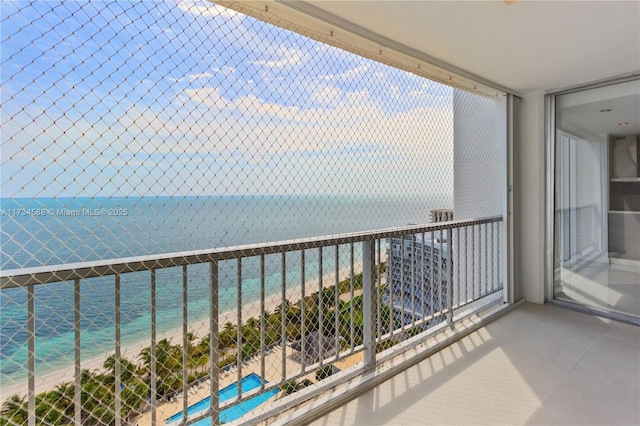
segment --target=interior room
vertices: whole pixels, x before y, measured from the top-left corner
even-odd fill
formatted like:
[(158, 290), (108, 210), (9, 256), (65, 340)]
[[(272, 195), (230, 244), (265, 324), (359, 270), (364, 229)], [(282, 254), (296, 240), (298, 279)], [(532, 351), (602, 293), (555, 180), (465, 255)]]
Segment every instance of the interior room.
[(640, 284), (638, 280), (640, 269), (640, 248), (637, 243), (640, 232), (640, 166), (638, 162), (638, 149), (640, 142), (640, 83), (636, 80), (556, 96), (555, 175), (555, 285), (554, 298), (637, 317), (640, 313)]

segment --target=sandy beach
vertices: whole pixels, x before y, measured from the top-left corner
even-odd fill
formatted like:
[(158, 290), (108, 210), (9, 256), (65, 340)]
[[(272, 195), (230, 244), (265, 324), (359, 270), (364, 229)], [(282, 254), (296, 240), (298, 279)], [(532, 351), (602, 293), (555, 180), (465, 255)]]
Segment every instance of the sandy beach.
[[(44, 392), (55, 388), (59, 383), (74, 381), (74, 365), (70, 366), (35, 378), (36, 388), (36, 393)], [(150, 338), (121, 348), (121, 357), (136, 361), (141, 350), (150, 345)], [(22, 383), (2, 387), (0, 394), (0, 403), (14, 394), (27, 396), (27, 384), (26, 380)], [(188, 324), (188, 330), (194, 334), (198, 340), (209, 333), (209, 318)], [(252, 317), (258, 318), (260, 314), (260, 300), (243, 306), (241, 314), (243, 322)], [(156, 340), (169, 339), (174, 344), (182, 343), (182, 324), (177, 327), (158, 335)], [(101, 369), (106, 358), (115, 352), (111, 352), (105, 355), (81, 361), (81, 368), (91, 370)], [(233, 309), (220, 314), (218, 318), (218, 324), (221, 329), (226, 322), (237, 323), (237, 310)], [(273, 312), (281, 303), (281, 294), (276, 294), (265, 297), (265, 311)], [(301, 287), (297, 286), (286, 291), (286, 298), (293, 304), (301, 299)], [(319, 280), (305, 282), (305, 296), (318, 291), (319, 285)], [(335, 272), (322, 276), (323, 287), (328, 287), (335, 284)], [(339, 281), (346, 279), (350, 276), (350, 266), (338, 270)], [(355, 274), (362, 273), (362, 262), (353, 266)]]

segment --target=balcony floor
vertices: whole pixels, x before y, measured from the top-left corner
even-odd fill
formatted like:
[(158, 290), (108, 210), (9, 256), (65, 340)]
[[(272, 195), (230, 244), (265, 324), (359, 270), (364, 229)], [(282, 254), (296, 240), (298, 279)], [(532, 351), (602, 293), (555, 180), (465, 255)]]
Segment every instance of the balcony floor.
[(378, 386), (316, 421), (313, 425), (414, 425), (437, 424), (608, 424), (640, 424), (640, 328), (548, 305), (525, 304), (511, 312)]

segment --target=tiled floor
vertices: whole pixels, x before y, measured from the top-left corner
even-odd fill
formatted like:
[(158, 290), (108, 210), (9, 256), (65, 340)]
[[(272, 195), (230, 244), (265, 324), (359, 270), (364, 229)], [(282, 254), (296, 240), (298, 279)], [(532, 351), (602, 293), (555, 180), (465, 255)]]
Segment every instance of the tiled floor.
[(620, 312), (640, 315), (640, 265), (620, 265), (598, 262), (591, 262), (572, 270), (560, 268), (561, 285), (556, 290), (558, 298), (571, 300), (586, 305), (616, 310)]
[(549, 305), (524, 304), (483, 328), (387, 381), (315, 422), (314, 425), (358, 425), (505, 424), (640, 425), (640, 328), (595, 317)]

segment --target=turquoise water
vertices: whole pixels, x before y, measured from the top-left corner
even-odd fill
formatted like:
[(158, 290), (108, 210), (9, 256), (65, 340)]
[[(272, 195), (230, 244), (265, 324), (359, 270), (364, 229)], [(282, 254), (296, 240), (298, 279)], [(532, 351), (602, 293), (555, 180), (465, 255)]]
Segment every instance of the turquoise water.
[[(221, 247), (369, 230), (428, 222), (429, 209), (451, 206), (451, 196), (425, 196), (419, 197), (309, 196), (183, 197), (178, 198), (160, 197), (24, 199), (0, 199), (2, 234), (0, 240), (0, 266), (3, 270)], [(72, 365), (74, 345), (73, 282), (62, 282), (35, 287), (36, 333), (36, 376)], [(113, 277), (83, 279), (80, 294), (82, 360), (102, 357), (114, 351), (115, 284)], [(0, 291), (0, 386), (24, 383), (27, 371), (27, 289), (10, 289)], [(121, 275), (122, 345), (126, 346), (150, 339), (150, 275), (148, 271)], [(157, 270), (157, 325), (159, 334), (182, 326), (182, 268)], [(209, 318), (209, 265), (188, 266), (188, 323)], [(237, 292), (236, 262), (219, 263), (219, 303), (221, 312), (236, 308)], [(242, 275), (243, 304), (259, 300), (260, 269), (259, 258), (244, 258)], [(318, 250), (306, 250), (305, 279), (309, 282), (334, 271), (334, 252), (333, 248), (323, 250), (323, 270), (319, 271)], [(281, 284), (280, 255), (265, 257), (265, 291), (267, 295), (279, 293)], [(299, 252), (286, 255), (287, 288), (299, 287), (302, 278)], [(340, 266), (349, 265), (349, 247), (340, 247)], [(360, 245), (355, 245), (355, 262), (361, 260)], [(92, 214), (106, 208), (107, 215)]]
[[(276, 395), (280, 390), (276, 388), (244, 401), (237, 405), (228, 409), (223, 410), (220, 414), (220, 418), (219, 419), (221, 423), (225, 423), (230, 422), (239, 418), (246, 414)], [(203, 426), (211, 424), (210, 419), (203, 419), (195, 423), (195, 425)]]
[[(280, 391), (276, 388), (264, 393), (244, 401), (233, 407), (224, 410), (220, 412), (220, 421), (225, 423), (236, 420), (274, 396)], [(243, 394), (259, 387), (263, 382), (259, 375), (252, 373), (250, 375), (243, 377), (241, 381)], [(219, 391), (219, 402), (222, 403), (237, 396), (237, 381)], [(208, 397), (188, 407), (187, 412), (189, 417), (190, 416), (210, 408), (210, 397)], [(172, 423), (183, 419), (183, 413), (179, 412), (166, 419), (166, 423)], [(194, 423), (197, 425), (203, 425), (210, 424), (210, 419), (204, 419)], [(269, 382), (264, 380), (265, 385)]]

